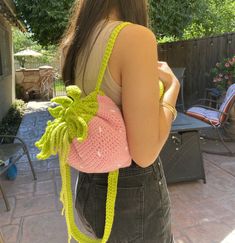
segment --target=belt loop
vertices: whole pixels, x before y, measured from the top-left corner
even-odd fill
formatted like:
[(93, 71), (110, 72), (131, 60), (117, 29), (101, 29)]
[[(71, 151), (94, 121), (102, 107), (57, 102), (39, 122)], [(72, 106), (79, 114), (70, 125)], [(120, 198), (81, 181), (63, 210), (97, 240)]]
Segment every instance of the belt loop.
[(161, 176), (161, 179), (164, 175), (164, 171), (161, 158), (160, 159), (160, 155), (158, 158), (158, 162), (159, 172)]
[(156, 161), (152, 164), (152, 168), (154, 173), (153, 173), (156, 179), (158, 179), (158, 176), (159, 172), (156, 165), (157, 158)]
[(80, 172), (79, 172), (81, 176), (82, 174), (82, 177), (86, 177), (90, 184), (91, 180), (92, 182), (93, 176), (95, 174), (90, 173)]
[(160, 156), (158, 156), (159, 162), (160, 163), (162, 164), (162, 160), (161, 160)]
[(89, 183), (91, 183), (93, 179), (94, 175), (94, 173), (88, 173), (88, 177)]
[(158, 163), (158, 164), (160, 171), (163, 170), (163, 164), (161, 159), (159, 155), (158, 160), (159, 158)]

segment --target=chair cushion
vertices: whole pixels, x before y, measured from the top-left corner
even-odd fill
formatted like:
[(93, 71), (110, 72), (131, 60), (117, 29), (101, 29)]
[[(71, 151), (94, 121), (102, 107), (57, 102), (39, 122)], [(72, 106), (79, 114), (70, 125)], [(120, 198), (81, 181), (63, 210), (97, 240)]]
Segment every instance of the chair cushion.
[(219, 112), (215, 111), (214, 111), (200, 107), (195, 106), (190, 108), (186, 111), (186, 114), (196, 118), (213, 125), (218, 126), (220, 124), (219, 117)]
[[(232, 84), (228, 89), (226, 93), (225, 99), (224, 100), (222, 104), (221, 105), (219, 110), (222, 112), (223, 112), (227, 113), (231, 107), (234, 103), (235, 97), (235, 84)], [(226, 116), (227, 115), (221, 114), (220, 117), (220, 122), (223, 122), (225, 120)]]
[(0, 144), (0, 159), (2, 160), (6, 160), (11, 157), (17, 154), (23, 147), (21, 143), (13, 143), (11, 144)]

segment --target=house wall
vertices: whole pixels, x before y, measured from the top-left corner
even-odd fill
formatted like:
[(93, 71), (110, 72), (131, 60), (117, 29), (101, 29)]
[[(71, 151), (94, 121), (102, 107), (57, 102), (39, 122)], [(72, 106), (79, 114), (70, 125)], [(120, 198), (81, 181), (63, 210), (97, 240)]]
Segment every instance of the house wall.
[(14, 67), (13, 63), (14, 63), (13, 55), (12, 36), (11, 26), (0, 14), (0, 60), (1, 64), (0, 71), (0, 122), (4, 116), (7, 112), (10, 107), (10, 105), (14, 102), (15, 98), (15, 82)]

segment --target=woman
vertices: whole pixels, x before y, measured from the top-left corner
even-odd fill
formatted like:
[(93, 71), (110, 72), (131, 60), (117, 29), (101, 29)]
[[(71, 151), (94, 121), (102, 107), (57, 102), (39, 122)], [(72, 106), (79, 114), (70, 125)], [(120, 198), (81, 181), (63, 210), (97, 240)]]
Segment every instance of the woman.
[[(64, 55), (62, 67), (63, 79), (66, 85), (76, 84), (83, 90), (82, 96), (85, 96), (95, 89), (98, 73), (109, 36), (113, 29), (124, 20), (132, 23), (121, 30), (114, 46), (101, 88), (121, 109), (125, 123), (129, 148), (132, 159), (132, 165), (127, 168), (123, 168), (119, 170), (118, 190), (115, 209), (115, 216), (112, 230), (108, 243), (127, 243), (131, 242), (138, 243), (173, 243), (173, 236), (171, 232), (170, 207), (170, 201), (165, 178), (159, 154), (169, 135), (173, 117), (172, 110), (160, 104), (158, 80), (162, 80), (165, 88), (165, 93), (162, 101), (168, 103), (174, 109), (180, 87), (179, 82), (167, 64), (158, 60), (156, 37), (148, 27), (147, 6), (147, 0), (84, 0), (75, 2), (69, 27), (62, 41), (61, 47)], [(107, 173), (91, 174), (79, 172), (78, 181), (76, 187), (76, 200), (75, 205), (80, 219), (85, 227), (86, 231), (97, 238), (102, 238), (104, 230), (105, 214), (105, 206), (107, 187)]]

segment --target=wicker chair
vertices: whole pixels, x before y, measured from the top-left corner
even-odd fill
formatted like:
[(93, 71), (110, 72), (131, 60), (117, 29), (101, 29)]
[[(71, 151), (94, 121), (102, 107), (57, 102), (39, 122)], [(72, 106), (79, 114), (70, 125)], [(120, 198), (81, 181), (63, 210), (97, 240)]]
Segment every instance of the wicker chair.
[[(11, 158), (11, 162), (8, 165), (4, 166), (0, 166), (0, 175), (2, 175), (10, 166), (18, 161), (22, 156), (26, 155), (32, 172), (34, 180), (37, 180), (36, 176), (31, 159), (26, 145), (22, 139), (16, 136), (10, 135), (0, 135), (0, 159), (4, 161), (5, 161)], [(10, 206), (5, 193), (2, 186), (0, 180), (0, 190), (3, 196), (3, 199), (5, 203), (7, 211), (10, 211)], [(16, 143), (2, 143), (8, 138), (20, 140)]]
[[(222, 103), (219, 108), (219, 109), (214, 108), (200, 104), (201, 103), (207, 101), (211, 102), (215, 102), (216, 101), (206, 99), (202, 99), (198, 100), (199, 104), (194, 105), (187, 110), (186, 113), (188, 115), (201, 120), (212, 125), (215, 129), (217, 133), (219, 138), (224, 146), (228, 152), (228, 153), (215, 152), (209, 151), (204, 151), (206, 152), (218, 154), (228, 154), (232, 156), (234, 156), (235, 154), (226, 144), (223, 137), (222, 133), (222, 130), (226, 133), (225, 125), (229, 124), (228, 120), (230, 111), (235, 103), (235, 83), (228, 88), (226, 95)], [(232, 139), (232, 138), (228, 134), (226, 135)]]

